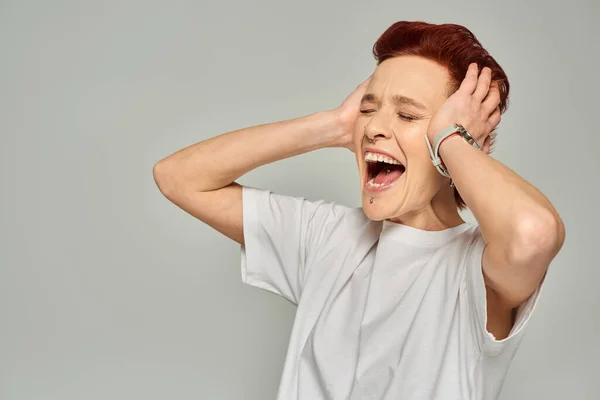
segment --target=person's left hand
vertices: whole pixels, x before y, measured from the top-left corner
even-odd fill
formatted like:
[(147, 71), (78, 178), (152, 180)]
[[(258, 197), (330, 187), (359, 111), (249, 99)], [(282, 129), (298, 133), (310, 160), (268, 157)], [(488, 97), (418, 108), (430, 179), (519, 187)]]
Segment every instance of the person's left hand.
[(477, 63), (471, 63), (465, 77), (458, 90), (449, 97), (436, 112), (430, 122), (427, 134), (431, 143), (434, 143), (435, 136), (444, 129), (456, 123), (462, 125), (473, 137), (482, 148), (484, 152), (489, 153), (490, 143), (490, 134), (500, 122), (501, 114), (499, 106), (500, 102), (500, 94), (496, 83), (491, 83), (491, 69), (486, 66), (478, 77)]

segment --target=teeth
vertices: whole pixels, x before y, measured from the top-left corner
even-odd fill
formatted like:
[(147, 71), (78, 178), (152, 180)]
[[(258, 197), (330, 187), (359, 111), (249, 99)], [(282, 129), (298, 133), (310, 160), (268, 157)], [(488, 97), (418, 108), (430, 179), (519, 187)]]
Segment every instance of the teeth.
[(383, 184), (374, 183), (374, 178), (373, 178), (368, 181), (368, 185), (374, 187), (379, 187), (383, 185)]
[(365, 155), (365, 161), (370, 162), (382, 162), (395, 165), (403, 165), (399, 162), (389, 157), (379, 154), (368, 152)]

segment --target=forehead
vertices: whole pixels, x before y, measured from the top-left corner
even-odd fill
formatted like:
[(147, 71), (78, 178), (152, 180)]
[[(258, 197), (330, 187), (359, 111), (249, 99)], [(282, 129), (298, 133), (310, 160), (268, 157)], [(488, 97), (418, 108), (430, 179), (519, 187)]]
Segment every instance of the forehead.
[(446, 68), (430, 60), (416, 56), (398, 56), (386, 60), (377, 67), (366, 92), (374, 94), (384, 102), (391, 102), (394, 95), (402, 95), (413, 99), (423, 104), (432, 110), (436, 110), (447, 97), (450, 76)]

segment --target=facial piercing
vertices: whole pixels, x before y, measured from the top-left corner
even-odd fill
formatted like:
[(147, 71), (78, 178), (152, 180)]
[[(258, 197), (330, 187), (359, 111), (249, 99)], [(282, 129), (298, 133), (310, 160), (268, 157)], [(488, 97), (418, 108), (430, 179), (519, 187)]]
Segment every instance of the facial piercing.
[(370, 200), (370, 203), (373, 203), (374, 199), (372, 197)]
[(365, 125), (364, 132), (364, 136), (366, 136), (369, 143), (373, 144), (375, 143), (375, 139), (372, 139), (367, 136), (366, 130), (366, 126)]

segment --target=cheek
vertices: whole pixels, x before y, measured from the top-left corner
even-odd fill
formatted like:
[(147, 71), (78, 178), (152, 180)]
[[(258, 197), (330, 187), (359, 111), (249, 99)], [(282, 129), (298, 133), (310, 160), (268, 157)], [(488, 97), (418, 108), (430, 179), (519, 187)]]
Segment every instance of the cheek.
[(353, 137), (355, 145), (360, 144), (364, 136), (365, 129), (366, 125), (363, 119), (359, 118), (358, 118), (355, 124), (353, 133)]
[(428, 149), (425, 140), (425, 135), (421, 129), (412, 129), (406, 131), (399, 140), (399, 143), (407, 158), (409, 164), (408, 167), (417, 166), (420, 170), (425, 169), (426, 166), (431, 165)]
[(404, 153), (408, 156), (408, 153), (415, 154), (419, 154), (420, 150), (425, 144), (424, 138), (427, 131), (427, 123), (409, 123), (403, 122), (401, 126), (397, 127), (395, 138), (397, 143)]
[(407, 140), (416, 141), (424, 141), (424, 136), (426, 135), (429, 123), (429, 121), (421, 121), (417, 122), (413, 122), (408, 124), (403, 130), (403, 135)]
[(362, 166), (363, 168), (362, 161), (363, 163), (362, 154), (362, 143), (364, 135), (364, 124), (357, 122), (354, 129), (353, 135), (353, 139), (355, 150), (355, 157), (357, 165), (358, 170), (360, 175), (360, 179), (362, 180), (363, 173)]
[(441, 176), (433, 166), (429, 154), (425, 141), (424, 135), (418, 134), (405, 139), (403, 148), (405, 152), (408, 163), (407, 169), (409, 172), (409, 178), (411, 186), (413, 185), (420, 190), (428, 194), (433, 190), (435, 191), (440, 184)]

